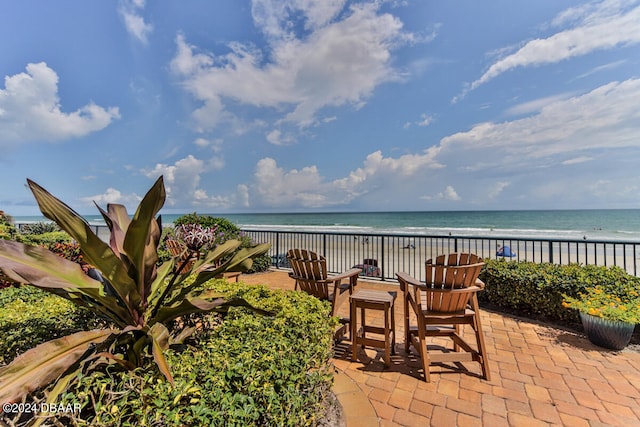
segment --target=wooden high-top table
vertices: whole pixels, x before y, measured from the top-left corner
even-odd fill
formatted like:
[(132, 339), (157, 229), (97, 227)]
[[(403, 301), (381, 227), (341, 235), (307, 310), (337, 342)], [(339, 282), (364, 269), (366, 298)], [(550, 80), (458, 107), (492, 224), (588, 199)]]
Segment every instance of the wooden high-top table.
[[(357, 360), (356, 353), (358, 345), (385, 349), (385, 365), (390, 367), (390, 354), (395, 354), (395, 326), (394, 303), (398, 292), (393, 292), (359, 289), (350, 296), (350, 314), (352, 349), (352, 362)], [(366, 324), (365, 313), (366, 309), (383, 311), (384, 317), (384, 327), (376, 327)], [(384, 340), (365, 337), (367, 332), (384, 335)], [(358, 334), (357, 321), (357, 317), (358, 309), (360, 309), (361, 316), (361, 335)]]

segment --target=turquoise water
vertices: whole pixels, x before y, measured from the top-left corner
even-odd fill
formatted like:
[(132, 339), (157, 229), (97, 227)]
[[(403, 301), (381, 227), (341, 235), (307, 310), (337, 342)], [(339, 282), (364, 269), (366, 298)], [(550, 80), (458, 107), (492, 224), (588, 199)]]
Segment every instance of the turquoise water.
[[(210, 214), (214, 216), (224, 216), (244, 229), (260, 229), (320, 231), (359, 233), (444, 235), (471, 236), (571, 239), (610, 240), (620, 240), (640, 242), (640, 210), (560, 210), (538, 211), (463, 211), (441, 212), (384, 212), (344, 213), (288, 213), (266, 214)], [(42, 221), (43, 217), (16, 217), (14, 222), (27, 222)], [(102, 218), (97, 215), (86, 217), (89, 222), (95, 224), (104, 224)], [(180, 215), (163, 215), (163, 223), (170, 223)]]

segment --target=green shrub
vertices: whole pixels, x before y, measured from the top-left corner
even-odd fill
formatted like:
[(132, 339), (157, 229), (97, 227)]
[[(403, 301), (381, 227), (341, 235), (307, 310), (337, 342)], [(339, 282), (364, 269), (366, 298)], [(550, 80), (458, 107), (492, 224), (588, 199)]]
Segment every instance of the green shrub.
[(60, 297), (51, 294), (32, 286), (18, 286), (0, 290), (0, 353), (0, 365), (8, 364), (19, 354), (44, 342), (82, 330), (94, 328), (103, 323), (88, 311)]
[(480, 276), (486, 286), (484, 291), (479, 294), (479, 299), (505, 308), (517, 310), (525, 315), (540, 316), (552, 321), (578, 321), (578, 312), (563, 307), (563, 294), (574, 297), (597, 285), (615, 295), (626, 295), (631, 291), (640, 292), (640, 278), (629, 275), (619, 267), (585, 266), (576, 264), (564, 265), (496, 260), (486, 260), (486, 264)]
[[(186, 224), (197, 224), (209, 228), (216, 228), (216, 238), (214, 244), (218, 245), (230, 239), (239, 239), (242, 243), (240, 248), (248, 247), (255, 244), (250, 237), (246, 236), (239, 227), (229, 220), (222, 217), (213, 217), (206, 215), (199, 215), (195, 213), (188, 214), (181, 216), (174, 221), (174, 227)], [(271, 260), (270, 256), (265, 254), (259, 257), (254, 258), (252, 268), (246, 272), (251, 273), (267, 271), (271, 265)]]
[[(331, 355), (332, 333), (337, 323), (336, 319), (329, 320), (329, 305), (303, 293), (288, 291), (273, 291), (261, 286), (252, 286), (213, 279), (204, 285), (231, 297), (238, 296), (255, 306), (271, 312), (273, 316), (259, 315), (245, 308), (232, 308), (224, 319), (214, 318), (210, 323), (216, 326), (202, 330), (196, 335), (197, 341), (165, 351), (175, 382), (174, 388), (157, 369), (150, 356), (146, 366), (128, 372), (113, 365), (79, 377), (56, 401), (65, 404), (81, 404), (81, 413), (63, 413), (55, 415), (58, 425), (84, 425), (107, 426), (116, 425), (293, 426), (315, 425), (322, 417), (325, 401), (332, 382)], [(22, 296), (26, 304), (37, 304), (41, 296), (30, 292)], [(10, 299), (0, 291), (0, 302)], [(41, 329), (41, 334), (48, 334), (47, 330)], [(21, 323), (14, 326), (20, 330)]]
[(269, 270), (272, 262), (271, 257), (267, 254), (254, 258), (252, 267), (246, 272), (250, 274), (258, 272), (263, 272)]
[(57, 243), (70, 243), (72, 240), (70, 236), (66, 232), (62, 231), (55, 231), (41, 234), (33, 234), (19, 235), (16, 240), (25, 244), (36, 246), (41, 246), (47, 248), (49, 248)]
[(40, 222), (36, 223), (28, 224), (23, 225), (21, 229), (21, 233), (26, 235), (33, 234), (42, 234), (61, 231), (60, 227), (56, 224), (52, 222)]

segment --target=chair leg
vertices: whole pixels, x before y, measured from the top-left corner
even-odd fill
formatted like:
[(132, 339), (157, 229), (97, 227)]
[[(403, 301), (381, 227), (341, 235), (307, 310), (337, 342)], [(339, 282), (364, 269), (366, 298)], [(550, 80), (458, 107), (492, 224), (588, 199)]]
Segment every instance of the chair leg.
[(419, 341), (419, 352), (422, 362), (423, 371), (424, 371), (425, 382), (430, 383), (430, 361), (424, 328), (419, 327), (418, 335)]
[(486, 343), (485, 345), (483, 330), (481, 324), (480, 314), (479, 307), (476, 294), (474, 294), (471, 301), (472, 307), (475, 313), (474, 318), (474, 326), (476, 337), (477, 344), (481, 359), (480, 363), (482, 368), (483, 376), (485, 380), (490, 381), (490, 374), (486, 349)]
[(403, 298), (404, 302), (404, 321), (405, 343), (405, 353), (409, 353), (410, 349), (411, 339), (409, 319), (409, 304), (406, 297)]

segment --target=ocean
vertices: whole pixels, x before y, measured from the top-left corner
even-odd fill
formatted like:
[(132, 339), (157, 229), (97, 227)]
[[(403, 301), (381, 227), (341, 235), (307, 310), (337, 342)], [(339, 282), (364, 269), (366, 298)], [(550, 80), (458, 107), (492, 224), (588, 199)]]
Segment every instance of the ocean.
[[(410, 234), (443, 236), (447, 235), (472, 237), (481, 236), (496, 238), (575, 239), (640, 242), (640, 209), (621, 209), (619, 210), (526, 210), (407, 212), (284, 213), (226, 214), (209, 214), (225, 217), (243, 229), (250, 230), (264, 229), (279, 230), (385, 234)], [(44, 221), (44, 217), (14, 217), (15, 223)], [(93, 225), (104, 225), (103, 219), (98, 215), (89, 215), (84, 217)], [(180, 216), (173, 214), (163, 215), (163, 223), (170, 223)]]

